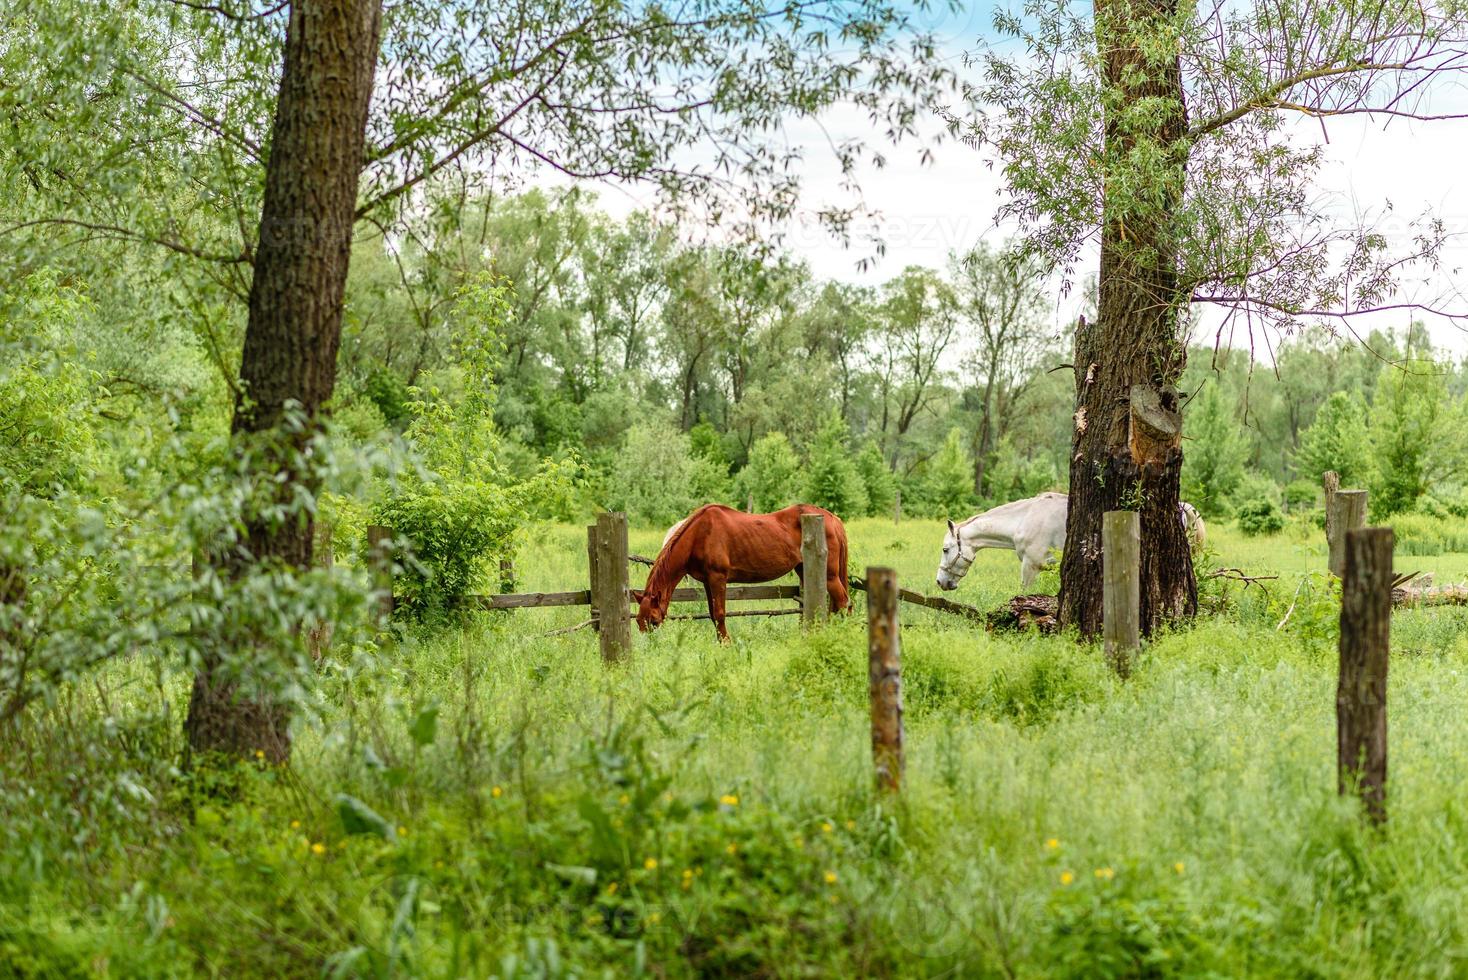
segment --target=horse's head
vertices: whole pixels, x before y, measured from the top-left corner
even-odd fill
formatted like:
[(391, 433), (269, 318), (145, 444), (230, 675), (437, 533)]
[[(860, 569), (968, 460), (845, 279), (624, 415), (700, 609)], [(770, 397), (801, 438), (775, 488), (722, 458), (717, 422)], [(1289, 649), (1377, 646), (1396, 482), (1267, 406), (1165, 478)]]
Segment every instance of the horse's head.
[(936, 584), (941, 590), (948, 591), (955, 590), (975, 559), (977, 548), (971, 546), (966, 549), (956, 524), (950, 519), (947, 523), (947, 531), (944, 539), (942, 555), (936, 576)]
[(665, 618), (667, 610), (666, 604), (660, 602), (648, 591), (634, 591), (633, 595), (638, 601), (638, 612), (636, 616), (636, 620), (639, 630), (644, 633), (649, 632), (662, 624)]

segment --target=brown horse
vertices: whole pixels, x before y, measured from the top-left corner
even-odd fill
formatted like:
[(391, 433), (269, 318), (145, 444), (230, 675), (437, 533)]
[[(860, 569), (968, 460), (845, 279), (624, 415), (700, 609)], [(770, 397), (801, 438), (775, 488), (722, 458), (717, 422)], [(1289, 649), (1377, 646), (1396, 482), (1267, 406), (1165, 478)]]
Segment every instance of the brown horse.
[(726, 625), (726, 584), (768, 582), (801, 567), (801, 514), (819, 514), (824, 517), (828, 557), (826, 576), (828, 592), (834, 611), (844, 611), (848, 605), (847, 572), (847, 541), (843, 523), (834, 514), (812, 505), (796, 505), (768, 514), (748, 514), (714, 503), (699, 508), (672, 531), (654, 563), (645, 589), (633, 594), (639, 602), (637, 624), (644, 633), (660, 625), (665, 619), (674, 589), (686, 574), (704, 584), (710, 616), (721, 640), (729, 640)]

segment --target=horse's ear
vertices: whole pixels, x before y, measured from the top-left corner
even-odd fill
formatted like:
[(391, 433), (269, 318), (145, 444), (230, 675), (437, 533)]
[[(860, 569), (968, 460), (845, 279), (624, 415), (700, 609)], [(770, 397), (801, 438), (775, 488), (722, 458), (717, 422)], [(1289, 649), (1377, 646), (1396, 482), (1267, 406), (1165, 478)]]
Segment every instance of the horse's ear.
[(948, 519), (947, 524), (949, 532), (956, 535), (956, 526), (952, 519)]
[(645, 590), (639, 589), (630, 589), (629, 594), (633, 602), (641, 603), (645, 594)]

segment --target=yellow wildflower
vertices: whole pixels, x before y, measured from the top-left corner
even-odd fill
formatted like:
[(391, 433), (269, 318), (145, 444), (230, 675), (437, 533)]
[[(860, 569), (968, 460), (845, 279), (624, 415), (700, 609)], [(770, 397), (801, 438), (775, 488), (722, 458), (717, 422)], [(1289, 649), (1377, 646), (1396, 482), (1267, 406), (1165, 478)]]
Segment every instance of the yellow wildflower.
[(827, 884), (835, 884), (838, 879), (837, 873), (831, 870), (827, 870), (824, 875), (824, 879)]
[(265, 758), (265, 754), (263, 750), (257, 749), (254, 754), (258, 760), (262, 760)]
[(658, 862), (656, 858), (650, 856), (645, 859), (644, 864), (644, 868), (649, 871), (654, 870), (658, 867)]
[(1096, 878), (1106, 880), (1110, 880), (1114, 878), (1115, 874), (1114, 870), (1110, 867), (1097, 868), (1094, 873)]
[(1178, 861), (1173, 866), (1176, 873), (1180, 875), (1184, 873), (1185, 869), (1184, 862)]
[(299, 829), (301, 825), (300, 820), (292, 820), (289, 825), (291, 829)]
[(846, 829), (850, 830), (854, 830), (856, 827), (856, 823), (853, 819), (848, 819), (845, 823)]
[(1060, 842), (1058, 838), (1050, 837), (1045, 842), (1045, 847), (1049, 850), (1055, 850), (1059, 848)]
[(694, 872), (688, 868), (684, 868), (681, 874), (683, 878), (689, 878), (693, 877)]
[(723, 805), (732, 807), (739, 805), (739, 796), (732, 794), (726, 794), (721, 796), (719, 802)]
[(1060, 876), (1060, 881), (1063, 886), (1068, 886), (1074, 882), (1074, 874), (1069, 870), (1064, 870)]
[(648, 915), (647, 920), (650, 924), (658, 924), (661, 920), (661, 916), (659, 912), (654, 911)]
[(400, 836), (407, 836), (409, 830), (404, 826), (399, 826), (397, 829), (397, 834)]
[(615, 894), (618, 888), (618, 883), (615, 881), (609, 883), (606, 889), (608, 895)]
[(491, 794), (493, 798), (499, 798), (502, 794), (502, 790), (500, 786), (497, 785), (492, 787)]
[(731, 856), (737, 852), (737, 844), (731, 841), (726, 848), (727, 854), (728, 852)]
[(821, 825), (822, 832), (828, 834), (832, 832), (834, 828), (832, 824), (828, 821), (824, 821)]
[(318, 856), (325, 854), (327, 849), (324, 843), (320, 842), (316, 842), (311, 845), (311, 851)]
[(620, 805), (625, 806), (629, 805), (630, 801), (629, 794), (624, 793), (619, 796), (618, 801)]

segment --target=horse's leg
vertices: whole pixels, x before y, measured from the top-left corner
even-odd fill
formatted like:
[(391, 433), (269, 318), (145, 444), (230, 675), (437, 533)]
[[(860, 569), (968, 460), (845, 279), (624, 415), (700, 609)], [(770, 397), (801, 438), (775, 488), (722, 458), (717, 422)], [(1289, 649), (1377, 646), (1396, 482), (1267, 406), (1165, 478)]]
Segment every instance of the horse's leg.
[(724, 643), (730, 641), (726, 626), (726, 593), (727, 577), (719, 575), (711, 574), (707, 578), (705, 584), (706, 595), (710, 618), (714, 622), (719, 640)]
[(1040, 565), (1031, 561), (1028, 556), (1021, 556), (1022, 588), (1026, 590), (1030, 588), (1040, 569)]
[(833, 570), (828, 576), (827, 583), (827, 589), (830, 600), (832, 613), (841, 613), (847, 611), (849, 607), (849, 594), (847, 584), (839, 573)]

